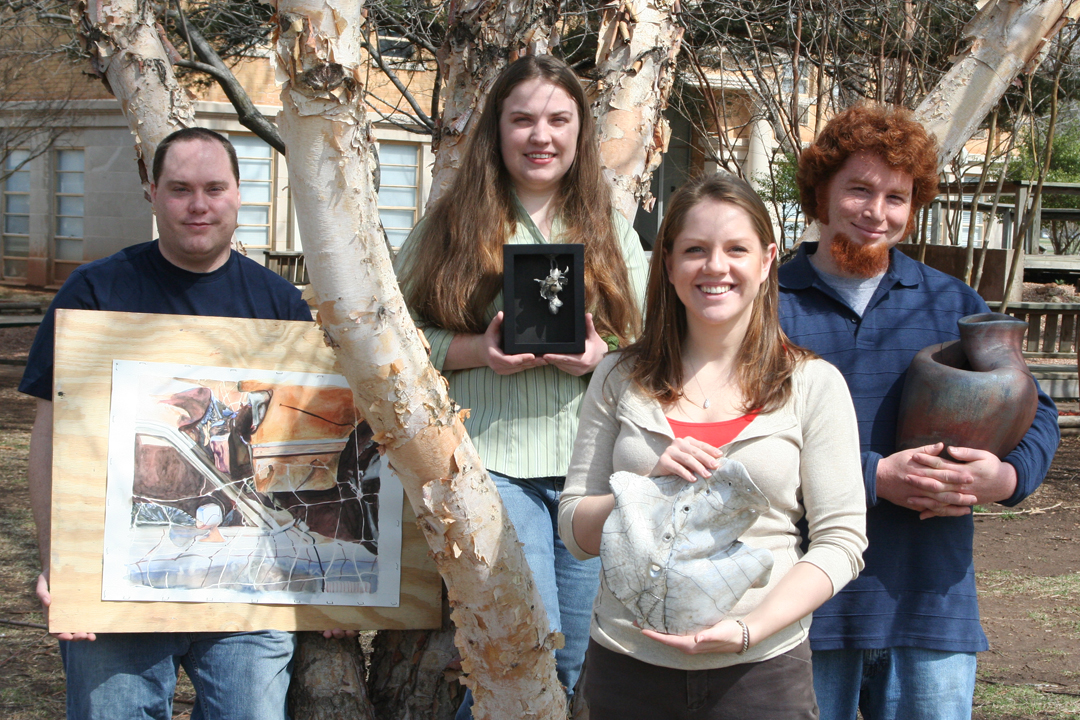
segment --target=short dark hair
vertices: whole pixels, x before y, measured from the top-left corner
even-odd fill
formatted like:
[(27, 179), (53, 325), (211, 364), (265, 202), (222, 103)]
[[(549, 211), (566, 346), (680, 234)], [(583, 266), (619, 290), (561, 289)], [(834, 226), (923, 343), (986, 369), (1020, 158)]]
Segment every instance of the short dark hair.
[(830, 120), (813, 144), (802, 152), (796, 177), (803, 211), (808, 217), (828, 224), (826, 189), (832, 178), (852, 154), (865, 153), (879, 156), (886, 165), (912, 176), (913, 182), (911, 219), (923, 207), (932, 201), (938, 193), (937, 144), (911, 112), (903, 108), (871, 103), (861, 103), (845, 110)]
[(158, 146), (154, 156), (152, 167), (152, 183), (157, 184), (162, 171), (169, 147), (174, 143), (198, 140), (205, 141), (214, 141), (220, 143), (228, 155), (233, 175), (238, 185), (240, 181), (239, 165), (235, 149), (229, 140), (219, 133), (204, 127), (189, 127), (175, 131), (167, 136)]

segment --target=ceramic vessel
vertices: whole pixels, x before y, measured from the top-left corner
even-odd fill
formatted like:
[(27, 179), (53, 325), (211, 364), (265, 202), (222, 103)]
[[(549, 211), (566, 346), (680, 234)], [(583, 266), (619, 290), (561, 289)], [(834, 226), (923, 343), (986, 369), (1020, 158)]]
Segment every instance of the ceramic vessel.
[(966, 316), (958, 321), (961, 340), (929, 346), (918, 353), (909, 367), (901, 397), (897, 429), (897, 449), (901, 450), (941, 442), (945, 445), (983, 449), (1003, 458), (1015, 448), (1031, 425), (1038, 405), (1037, 385), (1022, 356), (1022, 344), (1027, 323), (997, 312)]

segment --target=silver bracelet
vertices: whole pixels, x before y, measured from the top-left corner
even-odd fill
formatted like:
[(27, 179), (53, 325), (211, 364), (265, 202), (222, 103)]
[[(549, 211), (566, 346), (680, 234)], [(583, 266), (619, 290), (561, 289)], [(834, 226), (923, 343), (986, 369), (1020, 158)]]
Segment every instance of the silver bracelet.
[(742, 633), (742, 649), (736, 653), (742, 655), (749, 649), (750, 641), (749, 631), (746, 625), (742, 620), (736, 619), (735, 622), (741, 627)]

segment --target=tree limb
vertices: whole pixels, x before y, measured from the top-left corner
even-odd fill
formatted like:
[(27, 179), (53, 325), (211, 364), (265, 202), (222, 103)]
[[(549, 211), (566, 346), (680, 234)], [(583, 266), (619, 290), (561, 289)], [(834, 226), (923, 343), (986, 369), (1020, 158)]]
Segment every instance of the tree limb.
[(182, 13), (169, 9), (168, 16), (180, 20), (181, 33), (188, 46), (203, 61), (180, 60), (174, 64), (204, 72), (215, 79), (237, 112), (240, 124), (249, 129), (281, 154), (286, 154), (286, 147), (275, 125), (258, 110), (231, 70), (227, 67), (215, 50), (196, 28), (187, 23)]
[(368, 40), (366, 35), (362, 34), (359, 39), (360, 45), (376, 63), (384, 74), (392, 83), (416, 114), (416, 118), (432, 133), (435, 129), (435, 124), (423, 110), (412, 94), (400, 80), (395, 72), (387, 66), (377, 46), (373, 46)]

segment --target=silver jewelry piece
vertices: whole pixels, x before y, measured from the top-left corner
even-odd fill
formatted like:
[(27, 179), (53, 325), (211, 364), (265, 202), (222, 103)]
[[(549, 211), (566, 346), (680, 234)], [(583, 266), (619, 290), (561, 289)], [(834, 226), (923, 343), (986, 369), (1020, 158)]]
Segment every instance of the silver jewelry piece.
[(709, 398), (705, 394), (702, 386), (696, 372), (695, 373), (694, 378), (699, 388), (699, 391), (704, 399), (704, 400), (701, 406), (704, 409), (708, 409), (711, 405)]
[(552, 315), (556, 315), (563, 303), (558, 297), (558, 293), (561, 292), (569, 281), (567, 274), (569, 267), (561, 271), (557, 266), (556, 261), (552, 258), (550, 271), (546, 278), (534, 280), (541, 285), (540, 292), (540, 297), (548, 302), (549, 311)]

